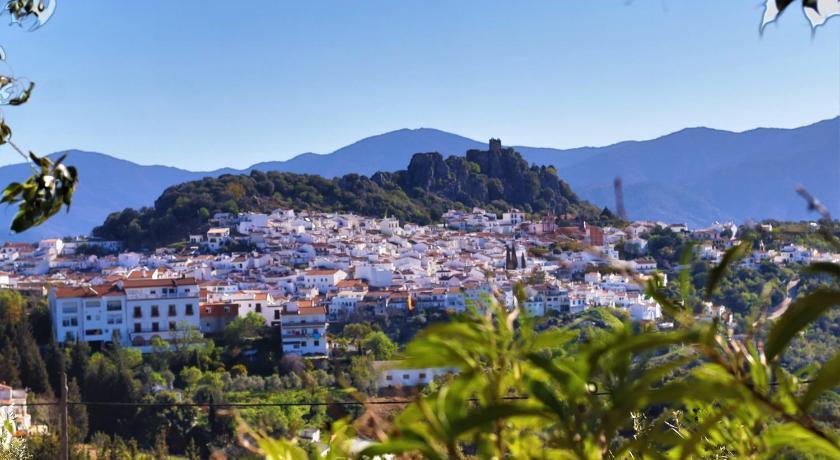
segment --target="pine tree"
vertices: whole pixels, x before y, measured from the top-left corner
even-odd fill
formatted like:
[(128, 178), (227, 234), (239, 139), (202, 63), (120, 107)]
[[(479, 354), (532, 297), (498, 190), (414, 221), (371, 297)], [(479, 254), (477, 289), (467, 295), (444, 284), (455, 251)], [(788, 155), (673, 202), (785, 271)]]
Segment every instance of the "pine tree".
[(512, 252), (512, 269), (516, 270), (517, 268), (518, 270), (518, 261), (517, 254), (515, 248), (514, 248)]
[(66, 371), (65, 356), (64, 352), (54, 339), (51, 336), (49, 342), (46, 346), (42, 356), (46, 364), (50, 384), (54, 394), (60, 394), (61, 377), (62, 373)]
[(68, 372), (68, 379), (75, 379), (82, 386), (84, 386), (84, 379), (87, 371), (91, 350), (87, 342), (81, 341), (77, 341), (73, 345), (69, 352), (69, 362), (67, 366)]
[(2, 351), (0, 351), (0, 380), (13, 387), (21, 387), (22, 383), (20, 373), (20, 357), (17, 348), (15, 348), (7, 335), (3, 344)]
[(506, 252), (505, 269), (509, 269), (508, 270), (512, 268), (511, 257), (510, 247), (506, 244), (505, 246)]
[(20, 358), (20, 374), (23, 385), (29, 388), (36, 393), (44, 393), (51, 389), (45, 362), (42, 358), (31, 332), (28, 323), (22, 323), (15, 329), (15, 339), (18, 346), (18, 351)]
[[(71, 442), (74, 444), (83, 442), (87, 436), (89, 427), (87, 410), (86, 406), (78, 404), (74, 404), (68, 406), (68, 419), (70, 423), (70, 430)], [(80, 389), (76, 379), (71, 379), (68, 383), (68, 392), (67, 396), (69, 401), (81, 401), (82, 398)]]
[(521, 258), (520, 267), (524, 269), (526, 268), (526, 262), (525, 255), (524, 251), (521, 255)]

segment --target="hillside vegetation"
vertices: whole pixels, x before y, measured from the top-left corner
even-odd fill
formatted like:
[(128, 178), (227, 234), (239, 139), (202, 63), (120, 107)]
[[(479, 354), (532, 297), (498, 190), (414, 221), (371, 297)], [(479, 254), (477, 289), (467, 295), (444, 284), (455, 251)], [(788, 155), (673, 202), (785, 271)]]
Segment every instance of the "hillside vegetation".
[(367, 216), (394, 216), (403, 221), (425, 224), (436, 222), (447, 209), (480, 206), (498, 213), (514, 206), (529, 212), (571, 213), (591, 220), (597, 219), (601, 211), (578, 197), (550, 166), (531, 166), (512, 148), (502, 148), (500, 142), (493, 140), (489, 151), (469, 150), (465, 157), (450, 157), (445, 159), (438, 153), (418, 153), (413, 156), (407, 169), (391, 173), (379, 172), (370, 177), (354, 174), (328, 179), (317, 175), (254, 171), (246, 175), (227, 175), (188, 182), (167, 188), (151, 208), (127, 209), (109, 215), (103, 224), (93, 230), (94, 236), (124, 241), (127, 247), (133, 249), (158, 247), (185, 239), (189, 234), (206, 228), (209, 219), (215, 212), (269, 212), (279, 207), (324, 212), (351, 212)]

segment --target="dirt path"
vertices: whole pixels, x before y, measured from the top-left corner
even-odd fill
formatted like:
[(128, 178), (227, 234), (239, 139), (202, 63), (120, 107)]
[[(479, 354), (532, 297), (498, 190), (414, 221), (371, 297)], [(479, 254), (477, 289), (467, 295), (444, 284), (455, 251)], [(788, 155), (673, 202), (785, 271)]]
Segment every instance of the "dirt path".
[(774, 307), (768, 318), (773, 320), (783, 315), (789, 306), (792, 300), (792, 293), (800, 281), (798, 277), (789, 281), (786, 286), (786, 294), (785, 298)]

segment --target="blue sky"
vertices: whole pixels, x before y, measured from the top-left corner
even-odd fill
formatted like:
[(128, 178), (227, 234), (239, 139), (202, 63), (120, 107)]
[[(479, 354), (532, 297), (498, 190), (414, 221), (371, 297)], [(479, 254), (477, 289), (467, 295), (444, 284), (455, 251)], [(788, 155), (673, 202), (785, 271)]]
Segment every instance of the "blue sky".
[[(647, 139), (692, 125), (742, 130), (760, 126), (794, 127), (840, 114), (840, 20), (833, 18), (813, 36), (801, 11), (792, 8), (760, 36), (757, 29), (764, 9), (760, 0), (671, 0), (527, 1), (303, 1), (134, 1), (59, 0), (56, 14), (44, 28), (30, 33), (11, 27), (0, 28), (0, 41), (15, 72), (39, 83), (29, 105), (3, 109), (18, 144), (44, 154), (73, 147), (102, 152), (144, 164), (166, 164), (197, 170), (283, 159), (305, 151), (326, 153), (361, 138), (400, 128), (434, 127), (481, 140), (500, 136), (506, 144), (563, 147), (606, 144), (627, 139)], [(18, 161), (11, 149), (1, 147), (0, 164)]]

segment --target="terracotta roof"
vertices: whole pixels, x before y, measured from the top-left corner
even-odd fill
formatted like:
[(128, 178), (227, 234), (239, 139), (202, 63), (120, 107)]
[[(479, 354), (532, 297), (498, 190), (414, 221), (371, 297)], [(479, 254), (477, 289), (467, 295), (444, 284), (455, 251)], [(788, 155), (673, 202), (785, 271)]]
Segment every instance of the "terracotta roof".
[(164, 278), (160, 279), (128, 279), (124, 281), (123, 288), (134, 288), (157, 287), (167, 287), (191, 285), (197, 285), (195, 278)]
[(86, 286), (62, 287), (57, 287), (55, 291), (56, 298), (74, 298), (101, 297), (107, 295), (118, 295), (123, 293), (115, 284), (106, 284), (108, 285)]
[(298, 310), (298, 315), (312, 315), (325, 314), (327, 310), (323, 307), (300, 307)]
[(339, 271), (338, 269), (314, 269), (312, 270), (307, 270), (304, 274), (308, 276), (332, 275), (333, 275)]

